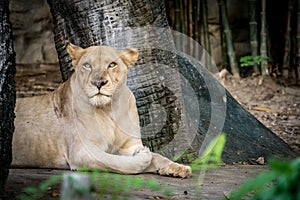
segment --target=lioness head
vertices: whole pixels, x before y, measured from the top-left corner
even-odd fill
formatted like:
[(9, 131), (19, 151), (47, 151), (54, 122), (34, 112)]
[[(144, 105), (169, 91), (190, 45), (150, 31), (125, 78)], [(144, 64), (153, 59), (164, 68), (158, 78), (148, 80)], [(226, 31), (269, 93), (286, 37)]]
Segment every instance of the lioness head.
[(74, 74), (72, 76), (73, 81), (76, 89), (84, 93), (82, 95), (86, 96), (89, 102), (94, 106), (99, 107), (104, 106), (108, 104), (112, 101), (113, 96), (121, 85), (126, 84), (126, 75), (129, 67), (137, 61), (138, 57), (138, 49), (128, 49), (118, 50), (108, 46), (92, 46), (85, 49), (82, 48), (69, 43), (67, 47), (67, 51), (72, 59), (72, 64), (75, 70)]

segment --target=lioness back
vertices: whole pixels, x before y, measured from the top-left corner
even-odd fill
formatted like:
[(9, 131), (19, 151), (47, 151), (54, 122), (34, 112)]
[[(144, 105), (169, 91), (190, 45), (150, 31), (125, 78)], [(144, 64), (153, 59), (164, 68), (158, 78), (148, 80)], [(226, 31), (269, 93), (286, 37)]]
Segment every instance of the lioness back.
[[(60, 168), (68, 168), (64, 153), (67, 152), (64, 143), (65, 138), (61, 131), (63, 127), (67, 128), (66, 123), (62, 124), (63, 120), (59, 119), (61, 114), (56, 106), (53, 92), (46, 95), (24, 98), (17, 98), (15, 111), (16, 115), (15, 124), (15, 130), (13, 138), (13, 161), (12, 166), (33, 167), (37, 166), (42, 167), (60, 166)], [(58, 89), (60, 90), (64, 89), (63, 85)]]

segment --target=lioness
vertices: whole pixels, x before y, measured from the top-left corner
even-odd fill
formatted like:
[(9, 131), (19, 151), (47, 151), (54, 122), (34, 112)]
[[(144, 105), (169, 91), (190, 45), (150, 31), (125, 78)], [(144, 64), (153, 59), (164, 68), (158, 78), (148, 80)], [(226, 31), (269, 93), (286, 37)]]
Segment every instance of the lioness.
[(126, 75), (129, 67), (138, 60), (138, 49), (125, 49), (120, 51), (108, 46), (94, 46), (84, 49), (68, 42), (67, 51), (72, 59), (75, 71), (69, 79), (54, 91), (46, 95), (27, 98), (17, 99), (16, 109), (15, 130), (13, 138), (13, 161), (12, 166), (22, 167), (65, 168), (74, 170), (84, 167), (93, 168), (127, 174), (133, 174), (147, 172), (185, 178), (191, 176), (191, 168), (174, 162), (156, 153), (152, 153), (142, 144), (139, 123), (138, 113), (133, 94), (126, 85)]

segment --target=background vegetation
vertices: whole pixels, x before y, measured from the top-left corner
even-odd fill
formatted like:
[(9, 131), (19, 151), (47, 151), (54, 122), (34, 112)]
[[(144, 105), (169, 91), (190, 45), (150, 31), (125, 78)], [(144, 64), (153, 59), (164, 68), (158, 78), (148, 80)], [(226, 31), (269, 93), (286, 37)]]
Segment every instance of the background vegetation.
[[(251, 51), (249, 55), (240, 55), (240, 57), (247, 56), (251, 56), (254, 60), (251, 72), (259, 73), (264, 75), (283, 76), (286, 78), (290, 77), (299, 78), (300, 66), (300, 0), (294, 0), (283, 1), (277, 0), (273, 1), (269, 0), (249, 0), (242, 3), (249, 2), (246, 8), (248, 13), (248, 19), (242, 23), (249, 25), (248, 34)], [(240, 64), (236, 55), (239, 50), (234, 44), (234, 40), (238, 40), (232, 36), (240, 33), (232, 33), (232, 27), (240, 25), (233, 23), (237, 20), (232, 15), (228, 9), (228, 1), (232, 4), (237, 2), (222, 0), (218, 0), (218, 9), (214, 1), (201, 0), (197, 1), (189, 0), (176, 0), (174, 1), (166, 0), (167, 7), (170, 25), (175, 30), (183, 33), (191, 37), (202, 44), (209, 53), (211, 53), (211, 47), (210, 43), (215, 39), (210, 31), (214, 24), (212, 12), (208, 12), (214, 7), (214, 12), (219, 14), (219, 31), (222, 47), (222, 62), (219, 68), (226, 68), (238, 77), (241, 74), (240, 69)], [(185, 48), (193, 52), (193, 47), (185, 43)], [(260, 62), (255, 62), (258, 57), (268, 58)]]

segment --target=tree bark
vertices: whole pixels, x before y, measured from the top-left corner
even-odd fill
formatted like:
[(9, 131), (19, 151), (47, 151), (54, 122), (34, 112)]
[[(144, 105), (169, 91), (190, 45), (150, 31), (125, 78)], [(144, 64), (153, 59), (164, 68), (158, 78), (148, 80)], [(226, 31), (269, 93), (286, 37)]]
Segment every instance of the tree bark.
[[(139, 111), (142, 136), (143, 143), (155, 151), (172, 158), (181, 154), (188, 152), (198, 156), (210, 140), (216, 135), (223, 131), (227, 134), (227, 141), (224, 153), (224, 162), (245, 161), (253, 157), (263, 156), (294, 157), (295, 155), (291, 148), (240, 106), (213, 77), (206, 69), (204, 65), (199, 65), (199, 61), (194, 60), (182, 52), (176, 51), (171, 32), (168, 26), (163, 1), (157, 0), (148, 1), (144, 0), (110, 1), (104, 1), (48, 0), (53, 17), (55, 30), (55, 42), (63, 72), (69, 72), (72, 66), (69, 58), (65, 50), (64, 39), (83, 47), (94, 45), (110, 45), (118, 48), (129, 47), (138, 47), (140, 51), (139, 61), (130, 71), (128, 77), (128, 84), (137, 99), (137, 106)], [(66, 73), (64, 78), (68, 78), (70, 73)], [(186, 161), (184, 156), (182, 161)]]
[(9, 0), (2, 0), (0, 3), (0, 68), (0, 196), (3, 191), (6, 180), (8, 175), (8, 169), (12, 160), (12, 139), (14, 128), (14, 119), (15, 93), (15, 84), (14, 80), (15, 70), (15, 55), (13, 47), (13, 41), (11, 25), (9, 21)]
[(300, 79), (300, 0), (298, 0), (297, 3), (297, 29), (296, 38), (297, 42), (296, 47), (296, 74), (298, 75), (298, 79)]

